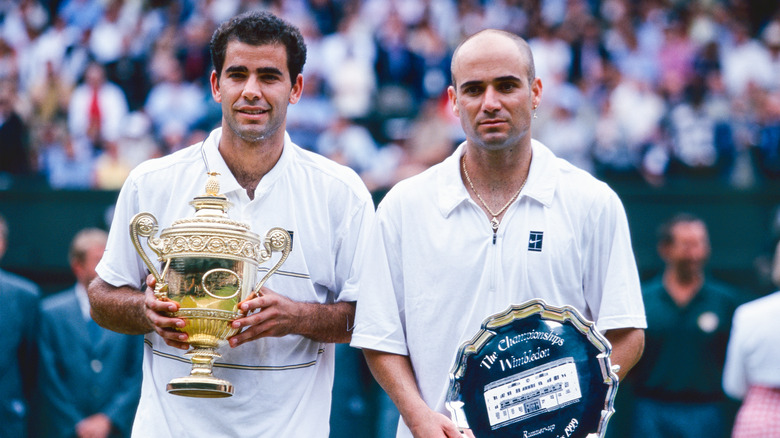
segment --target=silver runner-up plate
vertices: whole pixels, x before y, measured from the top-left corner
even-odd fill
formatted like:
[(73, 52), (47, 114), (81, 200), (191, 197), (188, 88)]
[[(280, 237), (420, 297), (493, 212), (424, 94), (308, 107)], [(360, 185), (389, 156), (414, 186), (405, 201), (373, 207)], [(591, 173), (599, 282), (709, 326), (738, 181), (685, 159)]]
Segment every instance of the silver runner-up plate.
[(614, 401), (619, 381), (610, 363), (611, 346), (606, 338), (574, 308), (549, 306), (542, 299), (534, 299), (487, 318), (476, 335), (461, 346), (451, 373), (446, 405), (458, 427), (471, 430), (476, 438), (603, 438), (609, 418), (614, 412)]

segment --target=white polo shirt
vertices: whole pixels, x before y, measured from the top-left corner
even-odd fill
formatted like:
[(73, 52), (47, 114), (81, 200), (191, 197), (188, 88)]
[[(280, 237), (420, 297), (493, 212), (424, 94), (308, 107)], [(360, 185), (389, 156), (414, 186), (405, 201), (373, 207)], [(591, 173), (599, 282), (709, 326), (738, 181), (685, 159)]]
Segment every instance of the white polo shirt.
[[(323, 157), (299, 148), (286, 135), (283, 153), (274, 168), (262, 178), (251, 201), (231, 173), (218, 151), (221, 129), (216, 129), (205, 141), (165, 157), (146, 162), (133, 170), (120, 192), (105, 254), (97, 269), (99, 277), (115, 286), (130, 285), (139, 289), (144, 283), (147, 273), (129, 238), (129, 222), (137, 212), (150, 212), (155, 216), (162, 231), (176, 219), (193, 216), (194, 210), (188, 202), (205, 192), (206, 161), (212, 171), (218, 172), (221, 189), (233, 205), (227, 213), (232, 219), (249, 223), (252, 231), (263, 237), (271, 227), (282, 227), (293, 232), (293, 247), (288, 259), (266, 284), (269, 288), (294, 300), (323, 303), (357, 300), (354, 265), (358, 241), (373, 218), (373, 204), (370, 194), (356, 173)], [(164, 388), (171, 379), (189, 375), (191, 366), (183, 351), (169, 347), (153, 332), (145, 337), (143, 389), (133, 432), (138, 437), (227, 436), (279, 437), (327, 437), (334, 366), (334, 345), (315, 342), (297, 335), (257, 340), (233, 349), (228, 346), (219, 349), (222, 356), (215, 365), (214, 374), (233, 383), (235, 390), (233, 397), (218, 399), (200, 399), (169, 395)], [(157, 257), (146, 247), (148, 256), (155, 261)]]
[[(585, 172), (558, 158), (541, 143), (534, 141), (532, 161), (527, 183), (520, 196), (508, 209), (500, 224), (494, 244), (490, 220), (470, 197), (461, 179), (459, 165), (464, 146), (441, 163), (416, 176), (401, 182), (388, 193), (377, 210), (377, 218), (367, 241), (367, 254), (362, 259), (356, 326), (351, 345), (409, 356), (424, 400), (435, 410), (447, 414), (444, 404), (449, 374), (459, 346), (476, 334), (487, 317), (534, 298), (542, 298), (550, 305), (575, 307), (601, 331), (629, 327), (645, 328), (646, 324), (639, 280), (624, 209), (616, 194), (606, 185)], [(399, 428), (399, 436), (411, 436), (403, 424)]]
[(729, 339), (723, 377), (723, 388), (728, 395), (736, 399), (744, 399), (750, 387), (754, 385), (780, 389), (780, 328), (780, 319), (776, 318), (780, 310), (780, 290), (742, 305), (735, 311), (731, 333)]

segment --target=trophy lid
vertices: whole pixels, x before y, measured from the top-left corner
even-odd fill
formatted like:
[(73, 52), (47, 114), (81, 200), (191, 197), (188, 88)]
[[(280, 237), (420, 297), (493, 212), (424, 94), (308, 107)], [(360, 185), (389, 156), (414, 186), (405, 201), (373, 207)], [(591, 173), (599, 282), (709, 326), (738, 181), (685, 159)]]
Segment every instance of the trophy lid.
[(258, 235), (250, 230), (250, 225), (229, 218), (227, 212), (232, 205), (224, 194), (219, 193), (220, 187), (216, 172), (209, 172), (204, 194), (195, 197), (190, 203), (195, 209), (195, 214), (190, 217), (179, 219), (173, 222), (171, 226), (162, 231), (160, 237), (165, 243), (162, 250), (164, 257), (183, 256), (205, 256), (255, 259), (260, 250), (260, 239)]

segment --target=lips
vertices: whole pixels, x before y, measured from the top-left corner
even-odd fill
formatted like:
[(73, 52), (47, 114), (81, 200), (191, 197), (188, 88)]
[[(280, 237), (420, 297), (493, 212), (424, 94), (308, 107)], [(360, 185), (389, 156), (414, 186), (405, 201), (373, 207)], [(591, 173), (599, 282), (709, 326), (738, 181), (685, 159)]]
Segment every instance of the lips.
[(243, 114), (252, 115), (257, 115), (264, 114), (268, 112), (268, 110), (259, 108), (238, 108), (236, 111)]
[(488, 119), (477, 122), (481, 126), (489, 127), (492, 127), (507, 123), (506, 120), (502, 119)]

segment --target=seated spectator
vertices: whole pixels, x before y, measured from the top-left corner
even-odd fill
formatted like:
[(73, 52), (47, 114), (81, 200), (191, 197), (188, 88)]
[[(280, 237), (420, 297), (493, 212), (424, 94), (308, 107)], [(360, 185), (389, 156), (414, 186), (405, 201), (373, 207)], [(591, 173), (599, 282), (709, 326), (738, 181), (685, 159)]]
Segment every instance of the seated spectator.
[(115, 84), (107, 81), (104, 67), (96, 62), (92, 62), (88, 66), (84, 76), (84, 82), (75, 88), (71, 97), (68, 110), (68, 126), (72, 137), (79, 141), (84, 138), (89, 141), (91, 149), (99, 149), (105, 140), (115, 140), (119, 135), (123, 120), (128, 112), (128, 106), (124, 91)]
[(377, 146), (370, 133), (366, 128), (340, 116), (332, 123), (330, 127), (321, 134), (316, 144), (316, 151), (321, 154), (339, 163), (349, 166), (359, 174), (370, 168), (377, 153)]
[(687, 99), (674, 107), (668, 115), (668, 126), (671, 143), (671, 159), (669, 173), (691, 177), (713, 177), (719, 175), (727, 174), (733, 161), (736, 149), (730, 125), (724, 120), (720, 120), (715, 112), (710, 110), (707, 100), (707, 90), (704, 85), (698, 83), (689, 87), (687, 91)]
[[(38, 157), (38, 168), (52, 189), (81, 190), (91, 189), (93, 182), (94, 157), (91, 150), (86, 143), (85, 139), (76, 139), (69, 135), (64, 128), (54, 124), (50, 124), (41, 129)], [(76, 145), (81, 142), (81, 146)]]
[(776, 180), (780, 179), (780, 91), (765, 97), (760, 107), (758, 117), (759, 129), (755, 149), (757, 157), (757, 166), (765, 178), (772, 180)]
[(0, 84), (0, 186), (12, 183), (14, 179), (24, 176), (29, 176), (33, 174), (32, 159), (30, 148), (28, 127), (17, 112), (15, 107), (16, 101), (15, 87), (6, 81)]
[(152, 121), (156, 132), (160, 135), (169, 124), (179, 124), (186, 132), (195, 127), (207, 113), (206, 106), (206, 96), (204, 90), (194, 84), (184, 80), (183, 71), (179, 61), (172, 57), (168, 57), (166, 62), (161, 62), (161, 81), (152, 86), (143, 109)]

